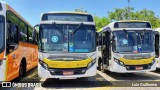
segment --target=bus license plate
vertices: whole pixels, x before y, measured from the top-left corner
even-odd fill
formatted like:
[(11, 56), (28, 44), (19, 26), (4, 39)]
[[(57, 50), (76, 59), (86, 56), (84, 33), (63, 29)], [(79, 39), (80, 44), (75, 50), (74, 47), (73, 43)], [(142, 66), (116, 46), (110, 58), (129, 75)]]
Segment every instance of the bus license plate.
[(73, 75), (73, 72), (75, 71), (63, 71), (63, 75)]
[(138, 66), (137, 65), (136, 70), (143, 70), (143, 66)]

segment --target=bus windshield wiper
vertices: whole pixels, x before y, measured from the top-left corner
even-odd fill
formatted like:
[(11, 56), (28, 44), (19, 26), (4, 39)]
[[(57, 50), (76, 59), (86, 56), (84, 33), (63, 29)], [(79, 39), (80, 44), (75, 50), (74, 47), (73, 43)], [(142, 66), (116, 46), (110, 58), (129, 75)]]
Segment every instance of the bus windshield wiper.
[(73, 35), (83, 24), (84, 23), (80, 23), (76, 28), (77, 29), (73, 30), (74, 31), (70, 34)]
[(128, 33), (124, 28), (123, 30), (124, 32), (128, 39)]
[(54, 21), (53, 23), (56, 27), (58, 30), (59, 32), (60, 30), (60, 33), (64, 36), (66, 34), (63, 33), (63, 29), (61, 29)]

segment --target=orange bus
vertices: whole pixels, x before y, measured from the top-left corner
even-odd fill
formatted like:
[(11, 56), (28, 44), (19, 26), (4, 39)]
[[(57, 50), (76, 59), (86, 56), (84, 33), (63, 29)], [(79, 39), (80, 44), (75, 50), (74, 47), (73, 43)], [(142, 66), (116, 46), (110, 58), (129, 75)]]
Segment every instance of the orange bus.
[[(0, 82), (3, 81), (10, 81), (18, 77), (19, 79), (23, 76), (24, 76), (26, 72), (33, 68), (37, 66), (38, 54), (37, 37), (35, 36), (34, 35), (36, 35), (36, 32), (33, 33), (33, 27), (24, 19), (14, 10), (8, 5), (5, 2), (1, 1), (0, 2)], [(34, 38), (32, 37), (34, 36)]]

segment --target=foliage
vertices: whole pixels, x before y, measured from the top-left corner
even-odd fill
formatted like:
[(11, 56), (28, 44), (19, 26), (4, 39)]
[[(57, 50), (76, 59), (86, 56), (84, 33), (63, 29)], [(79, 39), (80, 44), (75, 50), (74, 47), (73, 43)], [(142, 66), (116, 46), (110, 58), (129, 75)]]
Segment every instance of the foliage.
[[(157, 28), (160, 27), (160, 18), (156, 15), (154, 11), (145, 9), (140, 10), (136, 11), (135, 10), (133, 7), (126, 7), (124, 8), (117, 8), (113, 11), (108, 11), (108, 12), (106, 17), (101, 17), (94, 15), (94, 17), (96, 24), (96, 29), (98, 30), (103, 27), (107, 25), (108, 24), (113, 21), (126, 20), (138, 20), (149, 21), (152, 25), (153, 28)], [(75, 9), (75, 11), (79, 12), (83, 12), (88, 13), (88, 11), (87, 11), (82, 8), (78, 9)]]
[(102, 17), (94, 16), (94, 18), (96, 25), (96, 29), (98, 30), (110, 23), (110, 20), (108, 18), (104, 17)]
[[(111, 21), (126, 20), (128, 19), (133, 20), (138, 20), (149, 21), (152, 25), (153, 29), (154, 28), (160, 27), (160, 19), (157, 15), (156, 17), (156, 14), (151, 10), (144, 9), (139, 11), (134, 11), (134, 8), (133, 7), (129, 8), (129, 10), (128, 12), (128, 8), (117, 8), (113, 11), (112, 12), (108, 12), (108, 16)], [(130, 14), (128, 13), (130, 10)]]

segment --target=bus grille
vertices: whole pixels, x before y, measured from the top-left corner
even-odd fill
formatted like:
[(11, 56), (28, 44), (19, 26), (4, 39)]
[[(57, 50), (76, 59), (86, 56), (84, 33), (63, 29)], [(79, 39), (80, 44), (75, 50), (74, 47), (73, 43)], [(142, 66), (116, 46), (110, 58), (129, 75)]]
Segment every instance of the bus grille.
[(86, 72), (87, 68), (79, 68), (77, 69), (49, 69), (49, 70), (52, 76), (53, 75), (63, 75), (63, 71), (68, 71), (66, 70), (70, 71), (69, 70), (73, 71), (73, 75), (77, 75), (84, 74)]
[(143, 67), (142, 71), (143, 70), (151, 69), (152, 64), (151, 66), (151, 64), (146, 64), (144, 65), (127, 65), (125, 66), (127, 70), (136, 70), (136, 67)]

